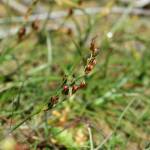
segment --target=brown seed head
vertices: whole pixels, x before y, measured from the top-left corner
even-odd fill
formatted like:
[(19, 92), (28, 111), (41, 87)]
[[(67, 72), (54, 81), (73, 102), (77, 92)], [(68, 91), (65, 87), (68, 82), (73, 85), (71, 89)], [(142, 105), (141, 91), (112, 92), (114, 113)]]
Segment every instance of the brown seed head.
[(93, 51), (94, 51), (95, 47), (96, 49), (96, 42), (95, 41), (97, 37), (96, 35), (94, 38), (92, 38), (90, 46), (90, 50)]
[(85, 69), (85, 73), (87, 74), (93, 69), (93, 65), (89, 64), (88, 64)]
[(98, 48), (95, 48), (92, 52), (92, 56), (94, 57), (98, 55)]
[(77, 85), (73, 85), (72, 88), (72, 94), (74, 94), (79, 88)]
[(68, 16), (72, 16), (73, 14), (73, 9), (71, 7), (68, 11)]
[(90, 63), (90, 64), (94, 66), (95, 64), (96, 66), (96, 62), (97, 63), (95, 58), (91, 60)]
[(86, 87), (86, 84), (83, 80), (80, 84), (79, 88), (81, 89)]
[(58, 96), (52, 96), (50, 100), (51, 104), (53, 105), (57, 103), (59, 98)]
[(72, 36), (73, 34), (73, 32), (71, 28), (68, 28), (67, 30), (67, 34), (68, 36)]
[(21, 39), (25, 36), (26, 32), (26, 28), (25, 27), (21, 27), (18, 32), (18, 38)]
[(39, 28), (39, 21), (38, 20), (34, 20), (36, 21), (32, 22), (31, 26), (33, 27), (31, 28), (37, 31)]
[(66, 95), (68, 95), (69, 91), (69, 87), (66, 85), (64, 85), (63, 88), (62, 93)]

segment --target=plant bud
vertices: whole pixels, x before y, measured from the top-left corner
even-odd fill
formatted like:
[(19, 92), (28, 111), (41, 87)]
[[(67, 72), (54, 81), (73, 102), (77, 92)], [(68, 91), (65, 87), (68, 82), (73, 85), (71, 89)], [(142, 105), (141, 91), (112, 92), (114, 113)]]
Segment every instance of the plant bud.
[(80, 84), (79, 88), (81, 88), (81, 89), (86, 87), (86, 84), (83, 80)]
[(92, 56), (94, 57), (98, 55), (98, 48), (94, 48), (92, 52)]
[(32, 23), (31, 27), (32, 25), (32, 29), (36, 30), (36, 32), (39, 28), (39, 22), (40, 21), (36, 20), (33, 22)]
[(68, 16), (72, 16), (73, 14), (73, 9), (71, 7), (68, 11)]
[(97, 62), (96, 63), (96, 59), (95, 58), (91, 60), (90, 63), (91, 65), (95, 66)]
[(50, 100), (50, 101), (53, 105), (57, 103), (59, 98), (58, 96), (52, 96)]
[(96, 47), (95, 41), (97, 37), (96, 35), (94, 38), (92, 38), (90, 46), (90, 50), (93, 51), (94, 51), (94, 50)]
[(58, 101), (59, 97), (57, 96), (52, 96), (50, 99), (49, 103), (48, 104), (48, 109), (51, 109), (54, 105), (58, 103)]
[(73, 85), (72, 88), (72, 94), (74, 94), (79, 88), (77, 85)]
[(67, 34), (68, 36), (72, 36), (73, 34), (73, 32), (71, 28), (68, 28), (67, 30)]
[(87, 74), (93, 69), (93, 65), (89, 64), (88, 64), (85, 69), (85, 73)]
[(68, 95), (69, 91), (69, 88), (66, 84), (65, 86), (64, 84), (62, 93), (66, 95)]
[(22, 39), (25, 34), (26, 34), (26, 30), (25, 27), (23, 27), (19, 29), (18, 34), (18, 38), (21, 39)]

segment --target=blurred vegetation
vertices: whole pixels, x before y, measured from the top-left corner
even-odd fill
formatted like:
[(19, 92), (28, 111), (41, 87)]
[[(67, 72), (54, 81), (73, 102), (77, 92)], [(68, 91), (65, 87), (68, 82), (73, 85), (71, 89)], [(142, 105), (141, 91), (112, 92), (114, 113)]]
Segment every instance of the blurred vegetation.
[[(72, 1), (69, 0), (41, 1), (34, 0), (26, 4), (27, 8), (27, 12), (24, 16), (24, 21), (20, 23), (13, 23), (12, 18), (21, 15), (6, 4), (0, 4), (3, 11), (0, 16), (9, 18), (9, 23), (0, 25), (0, 28), (7, 32), (14, 28), (18, 27), (17, 33), (0, 39), (0, 133), (1, 143), (0, 149), (5, 150), (23, 150), (29, 149), (60, 150), (64, 149), (73, 150), (104, 150), (146, 150), (150, 149), (150, 60), (150, 25), (149, 16), (129, 14), (129, 10), (134, 8), (130, 3), (127, 7), (123, 2), (113, 0), (107, 1), (93, 1), (89, 0), (85, 1), (76, 0)], [(88, 76), (83, 76), (84, 72), (85, 60), (89, 57), (91, 39), (96, 36), (96, 46), (100, 48), (96, 66)], [(77, 85), (84, 79), (87, 85), (86, 88), (68, 96), (61, 95), (63, 78), (67, 76), (68, 80), (76, 80)], [(56, 11), (64, 10), (68, 15), (58, 19), (46, 19), (42, 20), (38, 19), (38, 14), (34, 22), (28, 22), (30, 15), (39, 13), (36, 12), (40, 6), (45, 8), (46, 12), (50, 15)], [(51, 97), (56, 94), (60, 94), (60, 101), (53, 109), (48, 109), (48, 104)], [(94, 14), (86, 13), (85, 8), (89, 7), (104, 7), (101, 12)], [(126, 8), (122, 13), (112, 13), (111, 9), (116, 6)], [(75, 13), (76, 10), (80, 10), (84, 15), (77, 16)]]

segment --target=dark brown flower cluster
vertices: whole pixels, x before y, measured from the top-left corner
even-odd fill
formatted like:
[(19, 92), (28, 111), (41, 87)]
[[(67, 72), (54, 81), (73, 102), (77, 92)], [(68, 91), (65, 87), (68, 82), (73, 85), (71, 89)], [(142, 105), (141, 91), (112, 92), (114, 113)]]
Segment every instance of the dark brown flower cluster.
[(58, 103), (59, 97), (57, 96), (52, 96), (49, 103), (48, 102), (48, 107), (49, 109), (53, 107), (54, 105)]
[(89, 74), (93, 69), (97, 62), (96, 61), (96, 57), (98, 53), (98, 48), (97, 48), (95, 40), (96, 40), (97, 36), (93, 38), (91, 42), (90, 47), (91, 53), (90, 58), (87, 59), (87, 63), (85, 69), (85, 74)]
[(25, 27), (21, 27), (18, 32), (18, 39), (21, 40), (22, 40), (26, 33), (26, 28)]
[[(21, 27), (18, 32), (18, 37), (19, 41), (23, 40), (27, 33), (27, 31), (25, 25)], [(31, 23), (31, 27), (33, 31), (38, 31), (40, 27), (39, 26), (39, 20), (35, 19), (37, 20), (35, 20)]]
[[(75, 84), (71, 86), (71, 93), (72, 94), (76, 93), (79, 89), (82, 89), (86, 87), (86, 84), (83, 80), (79, 85)], [(67, 95), (69, 94), (69, 88), (70, 86), (66, 85), (64, 85), (62, 90), (62, 94)]]
[[(62, 88), (61, 93), (63, 95), (71, 95), (75, 94), (78, 90), (84, 89), (86, 86), (87, 85), (85, 81), (82, 81), (78, 84), (77, 85), (74, 79), (73, 82), (69, 82), (66, 76), (65, 77), (63, 80)], [(91, 72), (96, 64), (96, 57), (98, 53), (98, 47), (97, 49), (95, 41), (97, 37), (98, 36), (94, 37), (91, 41), (90, 48), (91, 53), (90, 58), (87, 59), (87, 63), (85, 67), (85, 75), (83, 77), (87, 76), (87, 74)], [(59, 97), (57, 96), (52, 96), (50, 99), (49, 103), (48, 104), (48, 109), (52, 108), (54, 106), (58, 103)]]
[[(83, 80), (82, 83), (81, 81), (79, 85), (77, 85), (75, 84), (71, 86), (72, 85), (65, 84), (63, 85), (62, 90), (62, 94), (65, 95), (69, 95), (70, 92), (68, 91), (71, 91), (71, 95), (75, 93), (80, 89), (82, 89), (86, 87), (86, 84)], [(48, 109), (47, 110), (51, 109), (52, 107), (56, 105), (59, 101), (59, 96), (52, 96), (49, 101), (48, 104)]]

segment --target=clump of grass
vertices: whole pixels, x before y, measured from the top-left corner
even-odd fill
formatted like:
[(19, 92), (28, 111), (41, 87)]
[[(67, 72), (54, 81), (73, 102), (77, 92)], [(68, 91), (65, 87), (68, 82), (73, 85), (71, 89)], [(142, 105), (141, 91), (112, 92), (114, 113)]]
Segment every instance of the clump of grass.
[[(87, 58), (86, 62), (86, 66), (83, 68), (85, 68), (84, 73), (85, 74), (81, 75), (80, 76), (75, 78), (73, 75), (70, 81), (66, 75), (65, 76), (65, 77), (62, 84), (60, 88), (60, 91), (62, 91), (62, 94), (65, 95), (70, 95), (70, 96), (76, 93), (77, 91), (82, 89), (86, 87), (86, 83), (85, 81), (88, 76), (88, 75), (93, 69), (96, 64), (96, 57), (98, 53), (98, 49), (95, 44), (95, 41), (96, 37), (94, 37), (91, 42), (90, 47), (91, 52), (90, 57), (91, 58)], [(61, 95), (61, 93), (57, 91), (57, 95), (56, 96), (52, 96), (49, 103), (48, 104), (48, 109), (50, 109), (58, 103), (60, 101), (58, 101), (61, 96), (60, 93)], [(77, 81), (82, 79), (83, 77), (84, 81), (80, 82), (78, 86), (76, 83)], [(72, 73), (70, 74), (74, 74), (76, 73)], [(62, 102), (64, 100), (63, 98)]]

